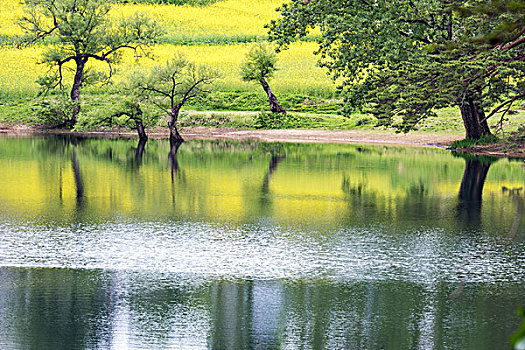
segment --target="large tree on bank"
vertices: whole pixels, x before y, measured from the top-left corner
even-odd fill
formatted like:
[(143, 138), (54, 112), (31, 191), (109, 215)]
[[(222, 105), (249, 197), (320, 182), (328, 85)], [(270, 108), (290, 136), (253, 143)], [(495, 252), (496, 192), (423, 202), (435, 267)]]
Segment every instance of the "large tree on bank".
[[(122, 19), (116, 23), (111, 21), (109, 14), (111, 7), (110, 2), (106, 0), (26, 0), (25, 15), (18, 21), (25, 33), (21, 43), (30, 44), (44, 41), (52, 45), (44, 52), (42, 62), (48, 66), (49, 70), (46, 75), (40, 78), (38, 82), (46, 89), (64, 87), (64, 72), (68, 69), (73, 70), (73, 81), (71, 85), (70, 97), (74, 104), (69, 126), (74, 126), (80, 109), (80, 88), (85, 84), (108, 79), (112, 76), (113, 66), (120, 58), (123, 49), (131, 49), (138, 55), (146, 53), (144, 49), (155, 42), (161, 34), (160, 28), (151, 20), (143, 15), (137, 14), (129, 18)], [(88, 61), (103, 61), (107, 66), (107, 73), (92, 73), (87, 68)]]
[(466, 131), (466, 137), (477, 139), (490, 133), (487, 119), (499, 113), (501, 121), (514, 102), (525, 97), (525, 0), (371, 0), (293, 0), (279, 8), (281, 16), (270, 24), (270, 38), (284, 48), (295, 39), (307, 35), (312, 28), (320, 28), (319, 51), (321, 66), (327, 67), (334, 78), (338, 80), (349, 109), (370, 107), (380, 125), (393, 126), (405, 132), (414, 128), (423, 118), (434, 115), (435, 108), (455, 105), (459, 107)]

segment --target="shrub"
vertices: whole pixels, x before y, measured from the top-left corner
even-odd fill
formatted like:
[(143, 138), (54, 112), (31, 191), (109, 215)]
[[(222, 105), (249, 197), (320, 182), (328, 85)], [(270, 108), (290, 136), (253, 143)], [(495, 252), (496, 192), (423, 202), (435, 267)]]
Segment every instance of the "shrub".
[(315, 121), (315, 118), (305, 117), (299, 115), (287, 113), (289, 114), (266, 112), (262, 112), (256, 115), (253, 126), (257, 129), (282, 129), (299, 128), (312, 127), (311, 123)]
[(36, 123), (54, 126), (63, 126), (69, 121), (73, 108), (77, 102), (71, 100), (66, 94), (60, 96), (39, 100), (34, 103), (31, 109), (35, 118)]
[(361, 117), (363, 118), (358, 119), (356, 123), (356, 126), (363, 126), (371, 124), (372, 122), (371, 118), (365, 117)]
[(179, 125), (182, 127), (200, 127), (198, 126), (216, 127), (227, 126), (231, 124), (231, 120), (227, 117), (219, 114), (203, 115), (197, 115), (185, 113), (181, 113), (179, 120)]

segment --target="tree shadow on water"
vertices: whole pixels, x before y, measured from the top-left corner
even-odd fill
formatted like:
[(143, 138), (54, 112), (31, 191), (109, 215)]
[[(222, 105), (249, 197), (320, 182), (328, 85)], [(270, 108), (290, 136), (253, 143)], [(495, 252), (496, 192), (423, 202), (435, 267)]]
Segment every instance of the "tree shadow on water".
[[(482, 198), (483, 190), (488, 171), (491, 165), (499, 159), (488, 157), (477, 157), (470, 155), (461, 157), (465, 159), (465, 168), (458, 196), (458, 203), (456, 207), (456, 221), (459, 227), (462, 227), (464, 231), (476, 233), (481, 231), (482, 227)], [(523, 214), (523, 199), (521, 194), (522, 188), (508, 188), (502, 185), (502, 193), (509, 196), (510, 199), (516, 202), (516, 212), (514, 216), (510, 230), (503, 238), (507, 244), (511, 242), (516, 238), (520, 225), (521, 218)], [(467, 267), (472, 259), (482, 258), (488, 251), (482, 250), (465, 259), (462, 264), (464, 268), (456, 271), (460, 281), (455, 291), (449, 295), (449, 299), (455, 299), (462, 295), (465, 288), (465, 283), (467, 271)]]
[(469, 231), (478, 230), (481, 228), (482, 196), (485, 182), (490, 166), (497, 160), (489, 158), (478, 159), (474, 158), (465, 158), (465, 168), (460, 186), (458, 197), (458, 203), (456, 207), (456, 220), (459, 226)]

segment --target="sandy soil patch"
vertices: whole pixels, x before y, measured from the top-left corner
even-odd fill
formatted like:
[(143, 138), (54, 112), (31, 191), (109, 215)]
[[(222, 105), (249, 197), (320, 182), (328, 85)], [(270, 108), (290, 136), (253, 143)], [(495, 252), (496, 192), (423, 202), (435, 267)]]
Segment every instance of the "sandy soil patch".
[(247, 140), (252, 139), (270, 142), (318, 143), (345, 143), (368, 144), (388, 144), (422, 146), (445, 146), (449, 144), (453, 141), (462, 138), (456, 135), (430, 134), (420, 134), (416, 133), (408, 134), (398, 134), (390, 132), (362, 130), (338, 130), (304, 129), (268, 130), (246, 130), (224, 129), (202, 128), (186, 128), (182, 134), (188, 138), (221, 138), (239, 140)]

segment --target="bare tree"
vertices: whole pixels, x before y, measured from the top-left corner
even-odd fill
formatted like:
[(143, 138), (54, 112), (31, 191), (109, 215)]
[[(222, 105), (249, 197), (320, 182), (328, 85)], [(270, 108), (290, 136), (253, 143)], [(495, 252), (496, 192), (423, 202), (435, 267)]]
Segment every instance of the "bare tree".
[(219, 78), (219, 74), (208, 66), (198, 66), (190, 62), (178, 54), (176, 57), (168, 61), (163, 65), (157, 65), (148, 73), (135, 72), (131, 78), (132, 83), (141, 96), (143, 100), (156, 106), (164, 111), (169, 117), (168, 125), (170, 130), (170, 140), (176, 142), (184, 141), (177, 129), (177, 124), (179, 113), (184, 104), (198, 96), (204, 94), (211, 92), (212, 84)]

